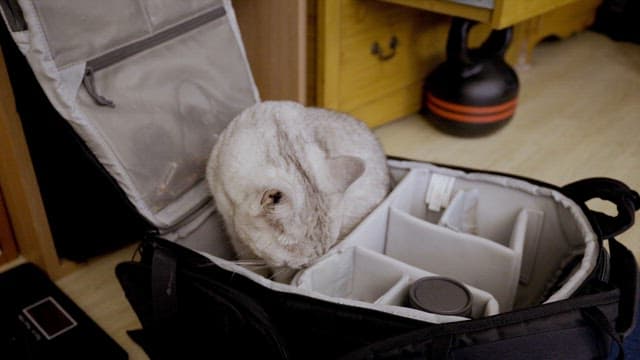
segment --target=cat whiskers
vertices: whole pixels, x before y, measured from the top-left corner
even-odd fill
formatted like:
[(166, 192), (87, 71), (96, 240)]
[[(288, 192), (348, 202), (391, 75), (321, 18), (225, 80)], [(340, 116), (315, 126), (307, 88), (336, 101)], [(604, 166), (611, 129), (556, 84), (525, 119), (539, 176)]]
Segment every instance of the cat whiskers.
[(259, 273), (267, 269), (269, 269), (269, 267), (264, 260), (260, 259), (245, 259), (241, 260), (237, 260), (233, 261), (233, 263), (250, 271), (257, 273)]
[(261, 267), (259, 268), (267, 267), (267, 265), (265, 261), (261, 259), (243, 259), (241, 260), (236, 260), (232, 262), (236, 264), (243, 267)]
[(292, 269), (286, 268), (279, 268), (279, 270), (273, 272), (268, 278), (268, 279), (273, 281), (276, 277), (282, 274), (291, 270)]

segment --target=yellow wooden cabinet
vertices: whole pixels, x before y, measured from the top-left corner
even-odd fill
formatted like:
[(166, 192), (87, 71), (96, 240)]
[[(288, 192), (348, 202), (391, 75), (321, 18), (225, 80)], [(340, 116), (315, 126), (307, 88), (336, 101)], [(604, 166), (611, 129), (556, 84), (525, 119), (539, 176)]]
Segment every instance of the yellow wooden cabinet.
[[(373, 127), (416, 112), (420, 109), (422, 88), (425, 77), (434, 67), (445, 59), (445, 46), (451, 15), (457, 15), (483, 22), (471, 31), (470, 46), (476, 46), (485, 39), (490, 30), (514, 24), (514, 39), (507, 54), (507, 59), (513, 64), (527, 62), (534, 45), (544, 38), (553, 35), (564, 37), (584, 29), (592, 22), (600, 0), (559, 0), (555, 1), (495, 0), (495, 8), (491, 10), (472, 7), (442, 0), (327, 0), (317, 2), (317, 44), (316, 105), (351, 113)], [(371, 52), (376, 43), (379, 50), (377, 55)], [(395, 51), (391, 42), (395, 37)]]

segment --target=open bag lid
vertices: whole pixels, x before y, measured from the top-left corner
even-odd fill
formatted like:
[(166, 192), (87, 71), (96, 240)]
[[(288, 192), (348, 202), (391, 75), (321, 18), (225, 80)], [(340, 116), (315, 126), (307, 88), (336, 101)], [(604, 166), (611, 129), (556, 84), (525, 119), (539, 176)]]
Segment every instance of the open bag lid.
[(217, 0), (183, 0), (177, 1), (121, 0), (104, 1), (96, 0), (0, 0), (0, 7), (5, 23), (54, 107), (71, 125), (126, 194), (137, 210), (162, 232), (172, 231), (194, 215), (213, 210), (211, 197), (204, 178), (206, 162), (218, 135), (237, 114), (258, 101), (259, 96), (247, 61), (234, 12), (229, 1)]

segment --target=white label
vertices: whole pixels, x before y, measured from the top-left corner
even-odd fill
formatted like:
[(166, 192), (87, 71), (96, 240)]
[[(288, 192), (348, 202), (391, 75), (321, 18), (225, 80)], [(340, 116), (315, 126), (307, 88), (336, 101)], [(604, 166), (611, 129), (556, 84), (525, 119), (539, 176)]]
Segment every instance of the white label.
[(437, 174), (433, 174), (428, 187), (425, 200), (429, 210), (439, 212), (442, 207), (447, 207), (450, 202), (454, 184), (456, 179), (453, 177)]

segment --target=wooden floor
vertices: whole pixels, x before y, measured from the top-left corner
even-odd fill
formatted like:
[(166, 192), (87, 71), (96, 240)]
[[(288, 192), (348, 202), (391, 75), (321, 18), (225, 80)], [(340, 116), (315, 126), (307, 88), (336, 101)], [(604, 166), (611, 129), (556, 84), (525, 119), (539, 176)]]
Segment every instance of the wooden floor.
[[(584, 177), (605, 176), (619, 179), (636, 189), (640, 189), (640, 46), (613, 42), (602, 36), (592, 33), (583, 33), (572, 38), (558, 42), (541, 44), (536, 50), (530, 68), (519, 70), (521, 82), (521, 95), (516, 117), (503, 130), (489, 137), (474, 139), (463, 139), (449, 136), (438, 132), (419, 116), (412, 116), (375, 130), (388, 154), (432, 161), (515, 173), (557, 184), (564, 184)], [(93, 260), (72, 274), (61, 279), (56, 283), (129, 352), (131, 359), (146, 359), (144, 353), (128, 339), (125, 331), (139, 326), (123, 295), (113, 273), (115, 265), (130, 258), (135, 250), (132, 246), (118, 252)], [(640, 225), (620, 238), (640, 255)]]

